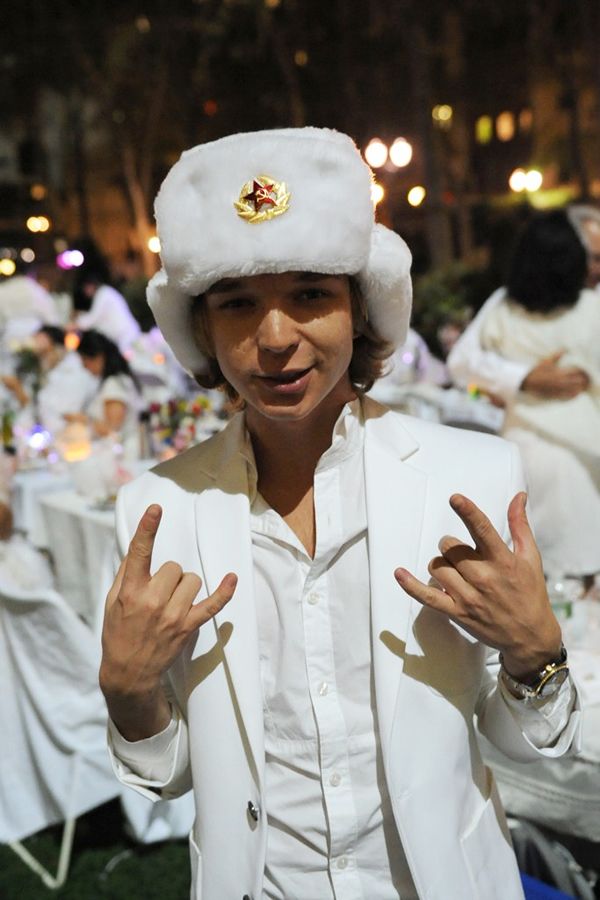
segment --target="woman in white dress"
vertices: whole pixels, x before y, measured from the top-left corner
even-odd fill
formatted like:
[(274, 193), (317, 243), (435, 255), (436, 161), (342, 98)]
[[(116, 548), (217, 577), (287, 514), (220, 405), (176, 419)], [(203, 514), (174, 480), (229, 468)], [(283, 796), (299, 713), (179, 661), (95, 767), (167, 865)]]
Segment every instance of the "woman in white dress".
[(101, 333), (91, 330), (83, 333), (77, 349), (85, 368), (99, 379), (98, 390), (88, 407), (86, 415), (78, 414), (64, 415), (67, 422), (83, 422), (91, 428), (92, 436), (96, 438), (115, 436), (123, 446), (124, 456), (130, 459), (139, 457), (139, 417), (142, 407), (142, 400), (137, 380), (128, 363), (115, 343)]
[(519, 391), (508, 404), (503, 435), (519, 444), (526, 468), (530, 491), (532, 517), (547, 573), (577, 576), (589, 587), (600, 566), (600, 301), (596, 292), (584, 288), (587, 265), (584, 247), (564, 212), (554, 211), (536, 217), (524, 231), (516, 248), (504, 296), (489, 312), (483, 323), (482, 346), (512, 360), (533, 365), (554, 356), (561, 366), (575, 366), (588, 374), (588, 389), (570, 399), (555, 399)]

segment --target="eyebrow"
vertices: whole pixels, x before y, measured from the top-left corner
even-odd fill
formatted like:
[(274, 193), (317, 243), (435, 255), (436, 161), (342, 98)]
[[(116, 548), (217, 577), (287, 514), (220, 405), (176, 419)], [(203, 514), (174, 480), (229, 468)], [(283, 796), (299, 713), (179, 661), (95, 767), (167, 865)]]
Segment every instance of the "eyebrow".
[[(207, 289), (206, 293), (214, 294), (215, 293), (227, 293), (236, 291), (243, 287), (243, 281), (239, 279), (225, 278), (217, 282)], [(301, 283), (312, 283), (325, 280), (325, 279), (338, 278), (343, 277), (339, 274), (331, 273), (298, 272), (294, 274), (294, 281)]]

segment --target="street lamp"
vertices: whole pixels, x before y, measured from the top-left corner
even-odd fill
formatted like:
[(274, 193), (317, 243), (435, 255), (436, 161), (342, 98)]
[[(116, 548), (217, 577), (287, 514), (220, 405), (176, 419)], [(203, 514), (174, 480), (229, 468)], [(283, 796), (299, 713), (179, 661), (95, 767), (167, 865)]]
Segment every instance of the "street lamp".
[(412, 145), (403, 137), (397, 137), (389, 147), (380, 138), (376, 137), (371, 139), (364, 151), (364, 155), (367, 162), (373, 169), (381, 168), (387, 164), (393, 169), (405, 167), (411, 161), (413, 153)]
[(533, 192), (539, 190), (543, 182), (543, 173), (536, 169), (531, 169), (527, 171), (521, 168), (517, 168), (511, 174), (509, 178), (509, 186), (512, 191), (516, 193), (520, 193), (524, 191)]

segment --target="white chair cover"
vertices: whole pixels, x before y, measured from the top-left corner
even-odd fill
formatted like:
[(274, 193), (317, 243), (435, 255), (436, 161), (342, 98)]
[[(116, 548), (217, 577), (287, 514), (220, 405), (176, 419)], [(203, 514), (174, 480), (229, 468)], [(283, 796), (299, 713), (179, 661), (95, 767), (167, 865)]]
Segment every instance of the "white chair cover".
[(59, 594), (51, 590), (27, 593), (10, 592), (0, 584), (0, 817), (0, 842), (12, 843), (53, 824), (75, 818), (120, 794), (121, 789), (112, 772), (106, 749), (106, 709), (97, 681), (99, 658), (98, 641)]

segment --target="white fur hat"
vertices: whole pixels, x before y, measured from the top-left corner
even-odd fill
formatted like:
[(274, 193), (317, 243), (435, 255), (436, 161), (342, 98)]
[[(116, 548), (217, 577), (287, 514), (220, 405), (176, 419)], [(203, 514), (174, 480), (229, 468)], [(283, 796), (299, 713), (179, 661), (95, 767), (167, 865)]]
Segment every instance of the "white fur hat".
[(308, 127), (236, 134), (187, 150), (168, 173), (156, 198), (155, 210), (163, 267), (149, 282), (147, 297), (161, 331), (185, 370), (198, 372), (205, 368), (205, 359), (195, 344), (190, 327), (190, 300), (223, 278), (293, 271), (356, 275), (366, 300), (369, 319), (381, 337), (399, 346), (406, 338), (411, 303), (410, 252), (400, 236), (374, 221), (374, 206), (371, 196), (372, 174), (350, 137), (332, 130)]

